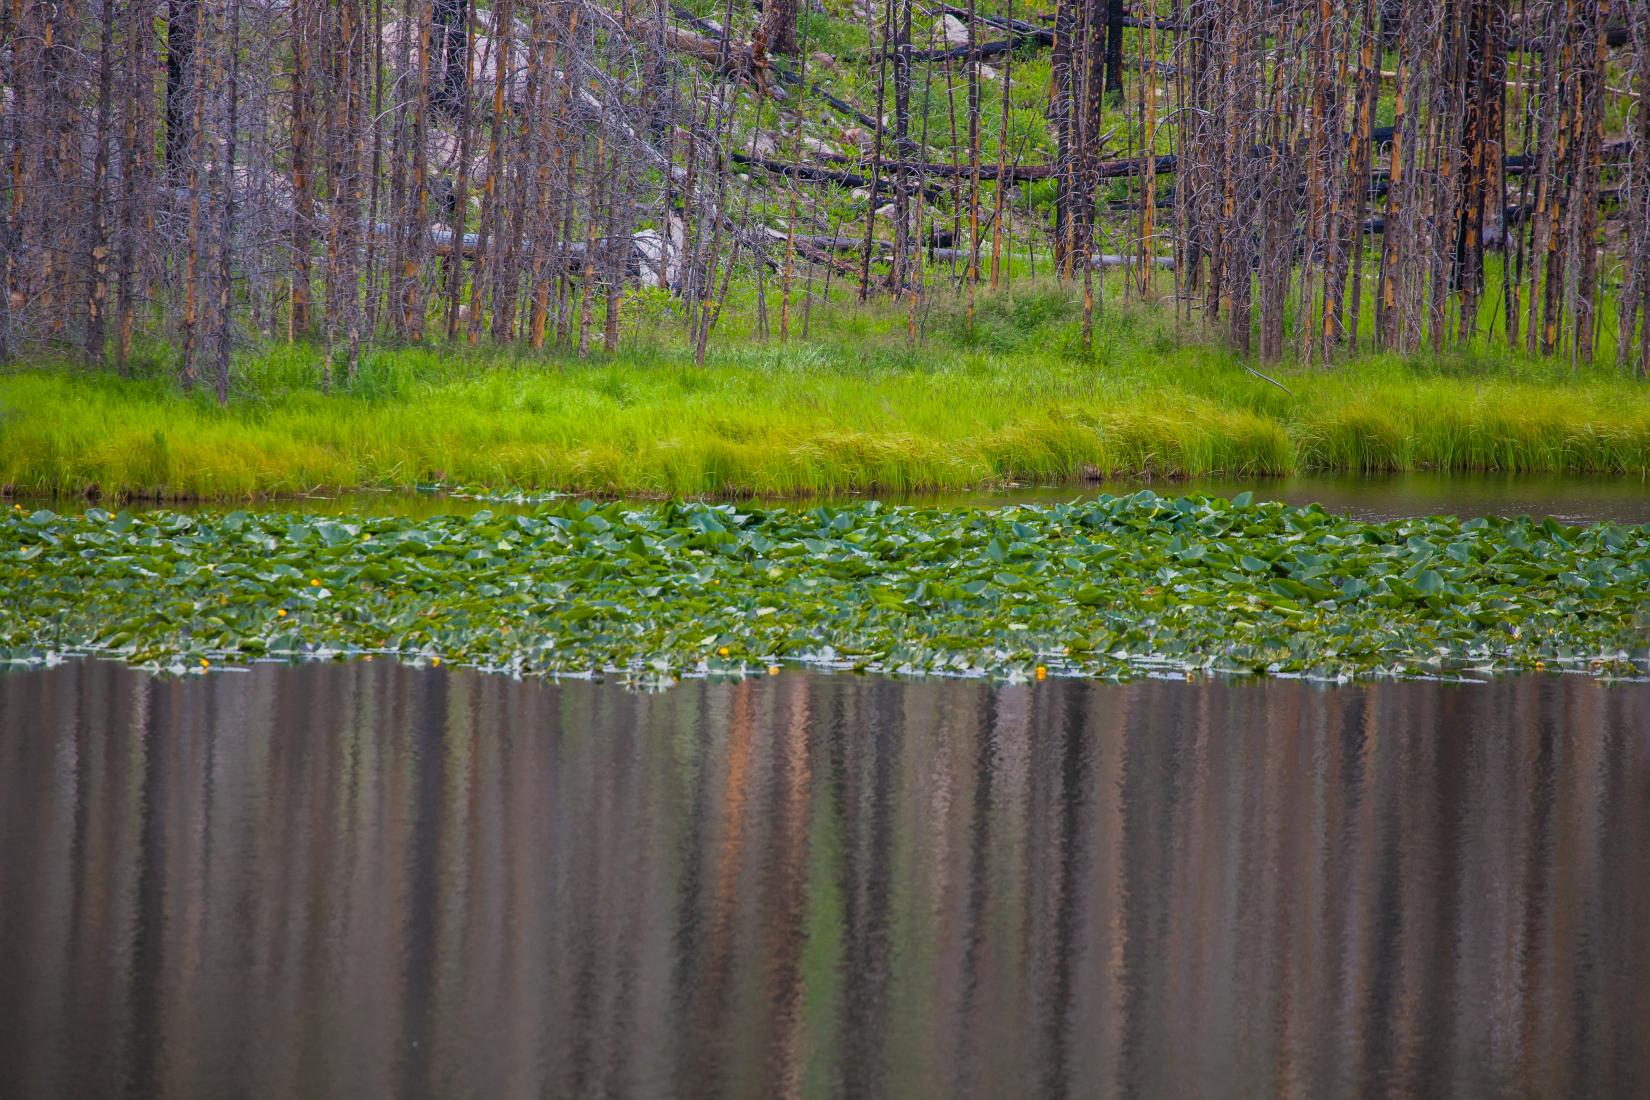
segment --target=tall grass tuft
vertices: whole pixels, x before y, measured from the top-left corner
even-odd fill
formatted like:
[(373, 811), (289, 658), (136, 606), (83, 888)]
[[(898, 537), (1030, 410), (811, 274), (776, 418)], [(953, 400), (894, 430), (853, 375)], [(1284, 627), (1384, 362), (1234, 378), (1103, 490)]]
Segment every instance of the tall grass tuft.
[(715, 348), (705, 368), (669, 340), (647, 340), (618, 358), (571, 361), (477, 349), (401, 348), (368, 354), (353, 385), (320, 394), (317, 352), (306, 347), (273, 346), (237, 362), (235, 396), (227, 410), (178, 391), (160, 375), (125, 381), (36, 364), (0, 375), (0, 484), (17, 493), (225, 499), (366, 488), (409, 488), (430, 483), (636, 495), (754, 494), (768, 496), (955, 490), (1017, 482), (1070, 482), (1084, 477), (1280, 475), (1301, 471), (1485, 470), (1650, 476), (1650, 392), (1629, 381), (1524, 359), (1497, 364), (1467, 354), (1428, 360), (1371, 355), (1327, 370), (1269, 370), (1287, 393), (1213, 347), (1179, 342), (1161, 313), (1105, 307), (1092, 348), (1082, 347), (1061, 293), (1037, 286), (983, 299), (972, 326), (950, 302), (935, 302), (922, 317), (927, 342), (915, 349), (906, 342), (905, 313), (840, 304), (815, 311), (813, 341)]

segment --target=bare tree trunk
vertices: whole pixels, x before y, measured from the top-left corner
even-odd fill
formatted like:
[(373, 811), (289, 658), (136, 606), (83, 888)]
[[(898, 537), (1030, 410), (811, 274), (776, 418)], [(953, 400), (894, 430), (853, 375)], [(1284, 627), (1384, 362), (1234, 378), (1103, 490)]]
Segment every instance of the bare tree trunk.
[(116, 307), (117, 313), (116, 364), (123, 374), (128, 371), (136, 324), (137, 298), (137, 274), (141, 244), (139, 234), (140, 177), (146, 161), (145, 148), (152, 157), (152, 144), (142, 141), (144, 122), (150, 112), (153, 92), (149, 70), (153, 9), (151, 0), (134, 0), (129, 10), (126, 32), (127, 65), (123, 93), (124, 106), (116, 278)]
[[(994, 187), (994, 207), (992, 223), (992, 251), (989, 280), (990, 287), (994, 292), (999, 287), (1003, 254), (1006, 185), (1013, 55), (1012, 49), (1005, 56), (1002, 79), (1002, 89), (998, 135), (998, 155), (996, 181)], [(1006, 0), (1006, 20), (1013, 26), (1013, 0)]]
[(291, 271), (288, 318), (288, 341), (306, 338), (311, 331), (311, 261), (314, 197), (310, 166), (313, 144), (311, 112), (314, 94), (310, 69), (314, 11), (310, 8), (311, 0), (291, 0), (291, 32), (293, 67), (291, 98), (291, 178), (293, 197), (291, 228)]
[[(795, 58), (799, 52), (797, 32), (798, 16), (797, 0), (763, 0), (762, 17), (758, 33), (761, 37), (767, 52)], [(799, 83), (799, 87), (807, 86)]]
[[(628, 234), (621, 233), (619, 180), (622, 165), (616, 150), (611, 158), (608, 171), (606, 202), (604, 285), (606, 293), (604, 319), (603, 351), (611, 355), (618, 350), (623, 275), (629, 244)], [(759, 284), (759, 310), (761, 301)], [(763, 272), (759, 268), (759, 279)]]
[(969, 50), (967, 65), (967, 103), (969, 156), (968, 235), (968, 260), (965, 275), (967, 299), (966, 310), (968, 328), (971, 333), (974, 325), (976, 286), (979, 280), (979, 256), (981, 248), (979, 191), (981, 174), (981, 92), (979, 44), (979, 25), (976, 9), (976, 0), (968, 0), (967, 23)]
[(455, 118), (465, 107), (471, 82), (470, 61), (470, 33), (473, 5), (471, 0), (433, 0), (432, 17), (434, 45), (440, 56), (439, 77), (431, 93), (434, 106), (448, 117)]
[(1124, 0), (1107, 0), (1107, 17), (1105, 44), (1105, 76), (1104, 90), (1106, 95), (1121, 102), (1124, 92), (1123, 73), (1124, 69), (1123, 52), (1124, 19), (1125, 7)]
[(222, 185), (222, 226), (219, 247), (217, 348), (215, 378), (215, 396), (220, 407), (228, 404), (233, 327), (232, 308), (233, 294), (232, 268), (236, 227), (235, 185), (239, 96), (240, 0), (229, 0), (229, 25), (227, 50), (229, 60), (224, 151), (221, 170)]
[(195, 21), (195, 38), (190, 52), (191, 68), (189, 82), (191, 90), (190, 137), (188, 145), (186, 183), (189, 206), (184, 281), (184, 305), (182, 321), (182, 343), (179, 360), (180, 381), (185, 391), (192, 389), (197, 380), (195, 362), (200, 316), (199, 288), (200, 232), (202, 217), (202, 169), (205, 158), (204, 123), (204, 82), (200, 71), (205, 43), (204, 32), (209, 18), (204, 13)]
[(425, 305), (421, 277), (421, 263), (426, 243), (425, 227), (429, 202), (429, 186), (427, 172), (428, 120), (430, 101), (432, 0), (419, 0), (419, 38), (417, 84), (414, 96), (410, 139), (412, 164), (403, 248), (400, 296), (401, 302), (400, 331), (405, 337), (414, 341), (422, 341), (425, 318)]
[[(1399, 344), (1399, 264), (1405, 243), (1403, 202), (1407, 186), (1404, 174), (1413, 127), (1408, 108), (1412, 85), (1410, 54), (1410, 18), (1401, 15), (1402, 23), (1397, 32), (1399, 62), (1395, 93), (1394, 120), (1389, 164), (1385, 226), (1382, 242), (1379, 295), (1376, 305), (1375, 347), (1384, 349), (1395, 347)], [(1383, 8), (1383, 35), (1387, 15)]]
[(595, 154), (590, 165), (587, 203), (588, 215), (586, 219), (583, 265), (580, 278), (579, 323), (577, 353), (581, 358), (588, 356), (593, 293), (596, 271), (597, 212), (599, 208), (606, 147), (606, 113), (604, 108), (601, 124), (597, 130)]
[[(796, 179), (786, 180), (788, 204), (785, 251), (781, 280), (781, 295), (779, 333), (781, 343), (788, 342), (793, 292), (794, 268), (796, 256), (796, 230), (799, 214)], [(800, 103), (793, 109), (793, 123), (789, 154), (794, 162), (802, 158), (802, 129), (804, 114)], [(800, 50), (801, 60), (798, 69), (798, 86), (806, 89), (807, 67), (807, 55)], [(669, 246), (669, 225), (667, 220), (661, 225), (661, 252)], [(660, 283), (664, 285), (665, 281), (661, 270)]]
[(533, 116), (553, 119), (551, 141), (540, 140), (534, 145), (535, 175), (535, 207), (530, 281), (532, 302), (529, 323), (529, 345), (535, 351), (543, 348), (547, 335), (550, 287), (549, 263), (553, 222), (553, 205), (551, 200), (552, 166), (560, 160), (563, 139), (561, 121), (552, 108), (550, 74), (558, 63), (558, 19), (544, 14), (544, 0), (536, 0), (534, 7), (534, 49), (542, 61), (529, 64), (529, 80), (533, 82), (529, 100), (534, 105)]
[(167, 71), (165, 108), (166, 132), (164, 149), (165, 163), (169, 172), (177, 172), (181, 161), (189, 155), (189, 74), (192, 70), (195, 45), (199, 40), (200, 0), (167, 0)]
[(1227, 316), (1228, 340), (1235, 351), (1246, 355), (1250, 351), (1252, 319), (1251, 300), (1254, 252), (1251, 237), (1257, 231), (1253, 220), (1255, 143), (1250, 129), (1254, 115), (1254, 74), (1250, 69), (1255, 31), (1253, 0), (1244, 0), (1225, 22), (1224, 36), (1227, 121), (1223, 153), (1223, 207), (1222, 230), (1223, 308)]
[(83, 340), (84, 357), (90, 365), (102, 366), (104, 355), (108, 270), (107, 220), (109, 148), (112, 142), (112, 106), (115, 60), (112, 52), (116, 14), (113, 0), (103, 0), (98, 65), (99, 78), (95, 135), (96, 141), (90, 185), (91, 227), (87, 242), (86, 269), (87, 293)]
[(1598, 192), (1601, 180), (1607, 50), (1607, 24), (1609, 0), (1587, 0), (1584, 9), (1587, 25), (1581, 41), (1582, 62), (1577, 81), (1576, 141), (1579, 164), (1579, 195), (1575, 201), (1575, 278), (1572, 309), (1576, 318), (1573, 362), (1592, 363), (1597, 335), (1597, 278)]
[(380, 216), (380, 185), (382, 173), (384, 98), (383, 40), (384, 36), (383, 7), (384, 0), (373, 0), (373, 14), (371, 28), (372, 52), (372, 91), (366, 102), (367, 111), (371, 121), (372, 137), (368, 197), (364, 217), (366, 224), (366, 251), (362, 292), (365, 310), (364, 327), (368, 335), (376, 334), (379, 298), (378, 287), (377, 247), (380, 234), (374, 230)]
[(1156, 6), (1150, 8), (1146, 29), (1137, 32), (1146, 38), (1140, 53), (1139, 95), (1142, 106), (1142, 146), (1140, 158), (1140, 172), (1139, 291), (1143, 300), (1150, 301), (1153, 295), (1152, 280), (1155, 270), (1157, 127), (1157, 115), (1155, 81), (1156, 45)]
[[(486, 302), (482, 294), (483, 285), (497, 280), (502, 264), (503, 241), (500, 181), (504, 171), (508, 144), (506, 140), (505, 89), (508, 81), (513, 13), (510, 0), (500, 0), (494, 10), (493, 102), (488, 154), (488, 165), (482, 200), (483, 212), (477, 251), (477, 260), (472, 272), (471, 306), (467, 338), (473, 344), (479, 339)], [(493, 252), (501, 254), (488, 257), (489, 243)]]
[[(449, 0), (437, 0), (436, 9), (444, 45), (444, 64), (440, 103), (444, 112), (457, 118), (458, 139), (455, 177), (451, 182), (451, 206), (447, 219), (454, 246), (445, 257), (446, 293), (445, 338), (450, 341), (457, 338), (465, 251), (462, 246), (467, 228), (469, 204), (468, 186), (471, 165), (472, 111), (468, 92), (473, 80), (471, 43), (474, 12), (470, 0), (458, 0), (457, 28), (446, 22)], [(480, 235), (472, 264), (472, 290), (470, 307), (472, 314), (479, 308), (480, 279), (476, 275), (484, 261), (486, 240)], [(456, 70), (462, 73), (459, 79), (451, 80), (446, 74)], [(484, 221), (480, 233), (486, 233)]]
[(20, 117), (25, 103), (23, 82), (18, 79), (20, 47), (21, 0), (0, 0), (0, 59), (4, 66), (0, 71), (0, 86), (13, 89), (10, 109), (0, 117), (0, 145), (13, 166), (0, 177), (4, 184), (4, 194), (0, 201), (0, 362), (8, 362), (12, 355), (12, 329), (14, 321), (12, 308), (19, 236), (16, 202), (22, 195), (20, 160), (22, 142)]
[[(1640, 5), (1628, 12), (1631, 39), (1631, 60), (1627, 70), (1630, 83), (1638, 91), (1637, 125), (1630, 128), (1628, 165), (1621, 198), (1626, 254), (1623, 258), (1623, 274), (1618, 309), (1617, 358), (1618, 368), (1645, 377), (1650, 374), (1650, 12)], [(1635, 329), (1638, 333), (1638, 354), (1636, 364), (1634, 354)]]
[(1054, 23), (1054, 35), (1051, 63), (1052, 80), (1050, 110), (1056, 141), (1056, 192), (1054, 208), (1054, 264), (1056, 277), (1062, 281), (1069, 279), (1073, 270), (1072, 258), (1075, 236), (1074, 216), (1078, 189), (1078, 154), (1075, 122), (1076, 112), (1074, 89), (1083, 81), (1074, 71), (1075, 44), (1078, 22), (1075, 9), (1080, 0), (1057, 0)]
[[(1079, 83), (1071, 92), (1072, 100), (1081, 105), (1074, 119), (1077, 168), (1075, 173), (1080, 189), (1079, 205), (1073, 208), (1073, 225), (1081, 237), (1074, 251), (1075, 261), (1081, 264), (1083, 281), (1081, 320), (1081, 336), (1085, 354), (1093, 351), (1093, 321), (1095, 302), (1093, 265), (1090, 261), (1090, 237), (1094, 228), (1090, 214), (1095, 198), (1095, 182), (1091, 176), (1091, 127), (1098, 123), (1099, 111), (1090, 109), (1095, 92), (1095, 34), (1083, 33), (1071, 68)], [(1086, 0), (1087, 13), (1081, 21), (1086, 28), (1092, 23), (1097, 7), (1095, 0)]]
[(876, 125), (874, 129), (873, 167), (864, 236), (859, 297), (862, 302), (867, 301), (870, 290), (870, 272), (876, 208), (880, 197), (881, 168), (883, 160), (883, 143), (886, 63), (893, 22), (893, 0), (884, 0), (884, 11), (881, 48), (877, 48), (871, 4), (866, 3), (867, 33), (877, 62), (876, 89)]
[(909, 291), (915, 239), (911, 226), (912, 177), (917, 151), (910, 135), (911, 0), (890, 0), (897, 14), (894, 62), (894, 104), (897, 165), (894, 195), (894, 254), (889, 275), (889, 289), (897, 295)]

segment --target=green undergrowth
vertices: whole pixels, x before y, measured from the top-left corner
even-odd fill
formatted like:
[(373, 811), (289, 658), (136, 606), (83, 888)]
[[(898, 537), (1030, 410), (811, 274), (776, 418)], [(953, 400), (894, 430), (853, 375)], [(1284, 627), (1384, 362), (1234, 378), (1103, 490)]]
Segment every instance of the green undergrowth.
[(1502, 670), (1550, 667), (1617, 677), (1645, 676), (1650, 624), (1650, 525), (1569, 527), (1549, 521), (1431, 518), (1370, 525), (1316, 508), (1141, 493), (1081, 503), (982, 510), (887, 507), (741, 509), (734, 505), (555, 502), (525, 514), (341, 520), (286, 513), (57, 513), (11, 507), (0, 521), (0, 660), (24, 664), (84, 653), (185, 673), (254, 660), (383, 656), (525, 674), (601, 676), (640, 683), (667, 683), (684, 675), (757, 673), (790, 664), (907, 674), (1130, 677), (1143, 674), (1469, 677)]
[(827, 494), (964, 490), (1013, 482), (1066, 483), (1085, 477), (1285, 475), (1305, 471), (1478, 470), (1650, 476), (1650, 388), (1601, 371), (1574, 375), (1557, 363), (1465, 353), (1436, 358), (1364, 355), (1328, 370), (1286, 366), (1267, 370), (1279, 388), (1214, 346), (1179, 338), (1162, 314), (1110, 308), (1099, 320), (1092, 349), (1083, 347), (1065, 297), (1034, 291), (983, 298), (971, 325), (954, 301), (925, 312), (923, 345), (907, 345), (903, 310), (841, 306), (816, 311), (808, 341), (757, 343), (734, 316), (703, 368), (661, 327), (637, 331), (623, 355), (583, 360), (475, 349), (401, 348), (370, 353), (354, 382), (320, 392), (316, 350), (278, 345), (239, 360), (227, 410), (204, 393), (184, 394), (160, 371), (126, 380), (42, 364), (0, 372), (0, 485), (17, 494), (229, 500), (300, 493), (412, 487), (437, 481), (494, 490), (551, 490), (630, 497), (708, 495), (792, 497)]

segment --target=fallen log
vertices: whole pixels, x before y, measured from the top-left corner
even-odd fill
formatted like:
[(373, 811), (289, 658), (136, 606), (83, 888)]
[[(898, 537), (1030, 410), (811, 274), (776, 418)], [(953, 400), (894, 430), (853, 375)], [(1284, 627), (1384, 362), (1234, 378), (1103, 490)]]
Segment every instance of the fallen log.
[[(949, 60), (984, 60), (1008, 53), (1019, 46), (1028, 43), (1044, 47), (1052, 45), (1054, 40), (1054, 30), (1039, 28), (1028, 32), (1018, 33), (1006, 39), (1000, 39), (979, 43), (974, 47), (965, 46), (912, 50), (908, 55), (911, 61), (938, 62)], [(1135, 21), (1125, 20), (1126, 26), (1136, 26)], [(886, 56), (891, 58), (895, 55), (891, 50)]]
[[(897, 160), (870, 160), (833, 153), (823, 158), (826, 162), (866, 172), (877, 170), (881, 175), (879, 190), (894, 187), (902, 171), (921, 176), (926, 180), (969, 179), (973, 170), (970, 166), (933, 162), (901, 162)], [(793, 178), (835, 183), (846, 187), (870, 187), (871, 178), (854, 171), (831, 169), (808, 163), (771, 160), (734, 152), (731, 157), (738, 163), (751, 165), (772, 173)], [(981, 181), (1005, 180), (1010, 182), (1033, 181), (1054, 178), (1058, 173), (1058, 166), (1044, 163), (1006, 166), (1000, 173), (997, 166), (982, 164), (979, 169)], [(1093, 179), (1110, 179), (1138, 174), (1141, 169), (1141, 158), (1120, 158), (1097, 162), (1092, 169)], [(1157, 173), (1172, 173), (1177, 162), (1174, 154), (1155, 157)]]
[[(981, 60), (1010, 52), (1021, 45), (1030, 44), (1045, 47), (1053, 45), (1055, 33), (1052, 27), (1041, 27), (1015, 20), (1010, 24), (1006, 21), (989, 19), (975, 14), (976, 21), (1008, 34), (1006, 38), (953, 47), (912, 50), (906, 55), (913, 61), (938, 61), (972, 59)], [(1177, 33), (1184, 29), (1178, 24), (1167, 21), (1150, 22), (1126, 15), (1121, 22), (1122, 27), (1134, 29), (1149, 29)], [(959, 18), (967, 18), (966, 10), (947, 6), (938, 10)], [(883, 56), (891, 58), (895, 56), (896, 49), (883, 50)], [(869, 58), (873, 60), (878, 56), (872, 53)]]
[[(851, 118), (862, 126), (875, 129), (876, 120), (815, 82), (807, 84), (807, 89), (837, 111)], [(720, 43), (723, 37), (720, 29), (717, 25), (699, 17), (680, 5), (674, 3), (671, 8), (674, 14), (704, 35), (708, 40)], [(764, 50), (764, 58), (767, 69), (782, 83), (792, 86), (800, 86), (802, 82), (798, 74), (766, 55)]]
[[(970, 178), (972, 170), (968, 164), (955, 165), (941, 162), (912, 161), (903, 163), (904, 169), (928, 178), (941, 179)], [(895, 160), (876, 161), (839, 154), (827, 154), (819, 158), (829, 163), (847, 165), (868, 171), (879, 168), (883, 174), (898, 173), (902, 167), (902, 162)], [(1054, 166), (1046, 164), (1010, 165), (1001, 174), (1001, 178), (1012, 181), (1045, 179), (1054, 176)], [(999, 177), (998, 165), (982, 164), (979, 169), (981, 181), (996, 181)]]
[[(874, 181), (869, 177), (850, 171), (838, 171), (804, 163), (772, 160), (753, 156), (735, 150), (728, 153), (729, 157), (734, 163), (793, 179), (830, 183), (843, 187), (867, 189), (873, 202), (879, 195), (898, 191), (899, 179), (885, 175)], [(933, 184), (923, 183), (922, 188), (924, 195), (931, 199), (941, 197), (945, 192)]]
[[(766, 54), (765, 42), (760, 32), (748, 42), (739, 42), (721, 35), (702, 34), (666, 22), (634, 18), (625, 13), (605, 11), (630, 37), (643, 40), (655, 38), (672, 51), (707, 63), (723, 74), (749, 84), (763, 94), (772, 94), (771, 79), (773, 68)], [(710, 26), (689, 13), (687, 18), (697, 25)]]
[[(1138, 265), (1140, 257), (1097, 253), (1090, 256), (1091, 266), (1097, 270)], [(969, 258), (970, 250), (955, 248), (935, 248), (929, 250), (929, 256), (936, 261), (964, 261)], [(1152, 256), (1151, 261), (1154, 267), (1171, 269), (1176, 265), (1173, 256)]]

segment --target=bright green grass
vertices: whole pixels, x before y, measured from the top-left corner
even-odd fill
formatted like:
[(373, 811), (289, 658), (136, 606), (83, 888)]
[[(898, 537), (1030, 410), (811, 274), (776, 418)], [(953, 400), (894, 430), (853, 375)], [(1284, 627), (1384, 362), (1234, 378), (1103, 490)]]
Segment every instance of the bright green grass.
[(226, 411), (157, 377), (127, 381), (41, 366), (0, 375), (0, 483), (17, 493), (226, 499), (427, 484), (645, 495), (755, 494), (765, 496), (956, 490), (1011, 482), (1062, 482), (1087, 476), (1280, 475), (1306, 470), (1488, 470), (1650, 475), (1650, 388), (1598, 372), (1575, 376), (1552, 362), (1464, 357), (1415, 361), (1368, 356), (1327, 371), (1279, 368), (1286, 394), (1212, 347), (1176, 342), (1163, 317), (1110, 309), (1099, 321), (1093, 353), (1080, 352), (1067, 304), (1056, 295), (1029, 293), (983, 301), (971, 335), (950, 306), (930, 314), (923, 346), (906, 348), (903, 313), (840, 307), (814, 315), (811, 342), (759, 345), (733, 327), (702, 369), (678, 346), (641, 331), (621, 358), (580, 362), (467, 350), (398, 349), (373, 353), (350, 389), (321, 395), (312, 349), (277, 347), (237, 363), (234, 400)]

